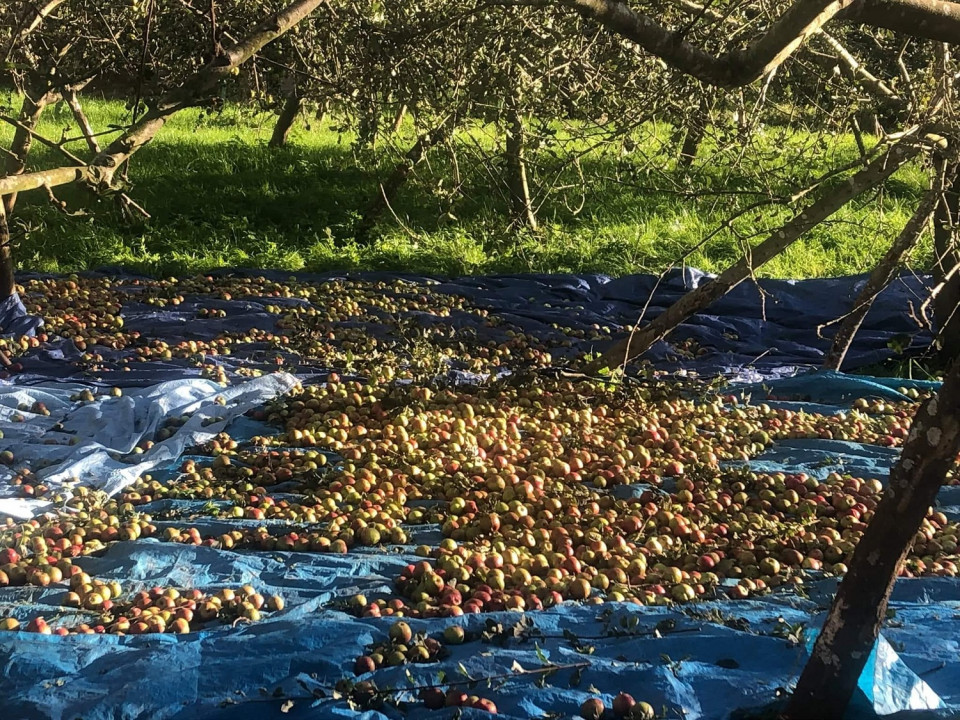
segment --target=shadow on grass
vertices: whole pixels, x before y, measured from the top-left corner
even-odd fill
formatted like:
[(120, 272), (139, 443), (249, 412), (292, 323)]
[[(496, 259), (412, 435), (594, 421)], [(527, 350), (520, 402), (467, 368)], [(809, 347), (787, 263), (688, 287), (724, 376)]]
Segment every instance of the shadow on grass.
[[(143, 149), (133, 160), (130, 194), (151, 213), (153, 226), (190, 223), (225, 229), (258, 229), (291, 230), (290, 241), (296, 243), (296, 231), (346, 225), (377, 186), (377, 170), (358, 167), (346, 152), (333, 148), (288, 148), (273, 150), (260, 146), (230, 143), (218, 146), (157, 142)], [(76, 189), (59, 189), (56, 194), (74, 207), (89, 205), (90, 195)], [(107, 213), (96, 218), (104, 225), (124, 224), (120, 216)], [(45, 204), (35, 194), (28, 202), (35, 207)]]
[[(182, 135), (150, 144), (133, 159), (130, 194), (152, 214), (151, 220), (130, 224), (108, 200), (92, 201), (90, 194), (76, 188), (57, 189), (58, 198), (87, 213), (73, 218), (57, 212), (39, 192), (24, 197), (15, 222), (22, 238), (21, 263), (27, 269), (64, 270), (120, 263), (149, 272), (191, 272), (224, 265), (251, 265), (294, 269), (379, 268), (444, 273), (543, 271), (598, 271), (616, 274), (661, 269), (729, 217), (739, 204), (750, 202), (757, 196), (700, 196), (648, 190), (657, 180), (637, 178), (629, 161), (605, 156), (583, 158), (579, 170), (561, 168), (562, 160), (536, 169), (533, 181), (553, 176), (556, 185), (576, 188), (548, 196), (538, 211), (545, 228), (540, 235), (517, 236), (507, 232), (507, 197), (497, 182), (482, 167), (464, 168), (463, 190), (447, 206), (439, 189), (448, 186), (453, 173), (448, 158), (438, 154), (419, 167), (392, 207), (403, 226), (388, 212), (382, 217), (376, 246), (358, 247), (352, 240), (353, 225), (396, 162), (355, 156), (348, 144), (308, 141), (277, 150), (257, 141), (230, 139), (217, 142)], [(855, 246), (873, 233), (871, 211), (851, 208), (846, 227), (821, 232), (824, 248)], [(702, 170), (694, 183), (668, 166), (658, 178), (679, 188), (705, 186), (715, 190), (750, 188), (751, 179)], [(717, 240), (693, 261), (712, 267), (738, 259), (742, 249), (733, 237)], [(884, 202), (908, 205), (918, 190), (910, 179), (889, 182)], [(46, 167), (59, 161), (40, 148), (33, 160)], [(772, 220), (747, 218), (744, 222), (754, 230)], [(815, 169), (798, 167), (797, 184)], [(457, 220), (449, 221), (446, 210), (453, 210)], [(580, 173), (589, 180), (581, 191)]]

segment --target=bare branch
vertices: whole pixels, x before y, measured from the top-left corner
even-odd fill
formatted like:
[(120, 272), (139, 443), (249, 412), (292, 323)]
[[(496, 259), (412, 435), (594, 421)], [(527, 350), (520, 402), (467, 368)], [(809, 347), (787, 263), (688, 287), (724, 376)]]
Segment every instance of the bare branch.
[(761, 266), (783, 251), (804, 234), (837, 212), (849, 201), (881, 183), (904, 164), (919, 154), (921, 146), (914, 142), (902, 142), (894, 145), (867, 166), (851, 176), (840, 186), (804, 210), (758, 245), (752, 248), (749, 255), (727, 269), (714, 279), (704, 283), (678, 300), (653, 321), (630, 337), (617, 343), (590, 367), (594, 370), (617, 367), (647, 350), (692, 315), (705, 308), (751, 276), (754, 269)]
[(823, 368), (828, 369), (839, 370), (853, 340), (875, 299), (894, 279), (902, 264), (904, 258), (917, 244), (931, 218), (942, 193), (942, 185), (937, 185), (926, 193), (917, 208), (887, 252), (871, 273), (864, 286), (854, 302), (854, 307), (846, 316), (838, 329)]
[(39, 142), (43, 145), (56, 151), (64, 155), (69, 161), (79, 165), (84, 164), (83, 160), (66, 149), (61, 144), (48, 139), (41, 135), (31, 128), (19, 121), (6, 115), (0, 114), (0, 121), (7, 123), (24, 132), (28, 133), (31, 137)]
[(884, 82), (871, 73), (833, 36), (822, 29), (819, 34), (819, 38), (833, 50), (856, 80), (876, 96), (889, 104), (901, 106), (906, 102)]
[(95, 154), (99, 154), (101, 150), (99, 143), (97, 142), (96, 135), (84, 111), (77, 94), (76, 89), (69, 87), (62, 94), (76, 121), (83, 137), (87, 144), (89, 149)]
[(853, 23), (863, 24), (895, 31), (906, 35), (957, 44), (960, 40), (960, 3), (935, 0), (856, 0), (838, 16), (838, 20)]
[(250, 59), (263, 47), (288, 31), (322, 4), (325, 0), (299, 0), (265, 20), (246, 37), (202, 68), (182, 85), (161, 98), (155, 107), (149, 111), (106, 148), (87, 167), (67, 167), (16, 176), (0, 177), (0, 196), (46, 186), (53, 187), (79, 180), (108, 185), (112, 182), (114, 172), (129, 158), (152, 139), (172, 115), (180, 110), (203, 101), (221, 80), (236, 74), (239, 66)]
[(731, 51), (716, 57), (682, 39), (677, 32), (668, 29), (646, 14), (633, 10), (619, 0), (558, 0), (559, 4), (572, 8), (632, 41), (663, 60), (676, 69), (709, 84), (725, 87), (739, 87), (750, 83), (779, 66), (803, 41), (851, 3), (851, 0), (798, 0), (756, 40), (744, 49)]

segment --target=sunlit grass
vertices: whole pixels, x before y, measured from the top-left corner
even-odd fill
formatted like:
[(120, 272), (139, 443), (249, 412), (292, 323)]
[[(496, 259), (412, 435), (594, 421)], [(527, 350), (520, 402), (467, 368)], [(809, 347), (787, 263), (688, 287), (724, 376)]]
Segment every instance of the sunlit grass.
[[(18, 257), (23, 270), (60, 272), (114, 265), (156, 274), (194, 273), (217, 267), (264, 267), (293, 270), (384, 269), (444, 275), (528, 272), (597, 272), (615, 275), (663, 270), (757, 195), (723, 195), (723, 191), (789, 192), (857, 155), (852, 138), (833, 138), (814, 149), (811, 136), (772, 129), (761, 134), (761, 153), (751, 153), (752, 163), (734, 167), (728, 162), (739, 149), (706, 145), (691, 176), (670, 165), (653, 168), (642, 161), (670, 136), (662, 126), (646, 137), (647, 144), (623, 156), (597, 151), (559, 131), (560, 144), (534, 155), (533, 180), (542, 227), (538, 233), (508, 232), (503, 185), (491, 179), (488, 168), (469, 161), (479, 147), (494, 154), (494, 135), (489, 127), (473, 127), (456, 144), (463, 183), (460, 194), (448, 195), (453, 162), (447, 149), (434, 151), (381, 221), (368, 245), (353, 240), (354, 223), (397, 158), (395, 154), (354, 150), (352, 135), (338, 132), (330, 122), (299, 122), (286, 149), (267, 149), (272, 118), (231, 108), (217, 116), (189, 110), (175, 117), (131, 163), (129, 193), (152, 214), (150, 221), (129, 223), (108, 200), (97, 200), (79, 188), (57, 190), (73, 214), (63, 215), (39, 191), (23, 197), (13, 222), (20, 241)], [(910, 213), (925, 179), (920, 167), (903, 168), (881, 196), (850, 205), (762, 269), (759, 274), (780, 277), (829, 276), (864, 272), (878, 259)], [(785, 208), (763, 207), (742, 217), (684, 262), (714, 272), (741, 257), (744, 242), (756, 243), (790, 215)], [(130, 121), (121, 103), (87, 99), (84, 104), (95, 128), (102, 130)], [(65, 108), (54, 108), (45, 115), (38, 132), (53, 139), (77, 135)], [(30, 165), (46, 168), (63, 162), (56, 152), (36, 145)], [(542, 194), (545, 177), (567, 190)], [(86, 144), (76, 139), (65, 147), (86, 157)], [(7, 147), (12, 128), (0, 126), (0, 143)], [(913, 260), (922, 267), (930, 250), (922, 249)], [(413, 139), (399, 136), (396, 145), (405, 148)], [(588, 181), (585, 192), (577, 181), (581, 171)]]

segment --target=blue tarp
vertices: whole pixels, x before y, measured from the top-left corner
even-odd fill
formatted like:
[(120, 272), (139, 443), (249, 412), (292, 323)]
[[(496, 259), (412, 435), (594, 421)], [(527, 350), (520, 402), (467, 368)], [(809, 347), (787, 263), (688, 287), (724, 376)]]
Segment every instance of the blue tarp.
[[(659, 342), (644, 356), (660, 369), (692, 371), (744, 381), (790, 376), (822, 365), (836, 324), (816, 330), (848, 312), (865, 280), (864, 276), (797, 281), (768, 279), (743, 284), (679, 327), (666, 342)], [(639, 319), (651, 320), (686, 292), (710, 276), (690, 268), (668, 272), (662, 280), (653, 275), (636, 275), (613, 279), (603, 275), (530, 275), (460, 278), (453, 280), (392, 273), (320, 274), (233, 270), (217, 272), (214, 276), (260, 276), (280, 283), (289, 279), (314, 283), (345, 278), (391, 281), (397, 278), (429, 287), (432, 291), (464, 296), (496, 317), (547, 341), (567, 340), (552, 325), (588, 330), (595, 325), (611, 327), (613, 336)], [(265, 311), (266, 305), (304, 304), (303, 299), (268, 297), (224, 301), (188, 296), (178, 306), (161, 308), (149, 304), (127, 303), (122, 312), (127, 327), (135, 327), (148, 336), (169, 339), (211, 339), (223, 332), (256, 328), (273, 333), (278, 316)], [(844, 370), (860, 368), (928, 347), (932, 336), (911, 317), (929, 293), (930, 278), (903, 273), (876, 298), (846, 358)], [(94, 375), (81, 375), (69, 364), (82, 356), (71, 340), (53, 343), (28, 357), (18, 382), (46, 382), (52, 378), (73, 379), (126, 386), (148, 385), (199, 373), (185, 361), (153, 362), (147, 367), (111, 372), (109, 366), (120, 354), (102, 349), (108, 368)], [(277, 369), (266, 356), (277, 354), (266, 343), (251, 343), (218, 360), (229, 369), (241, 363), (265, 369)], [(451, 322), (480, 340), (505, 337), (506, 327), (492, 327), (475, 313), (455, 312), (442, 322)], [(602, 350), (606, 343), (584, 340), (554, 350), (558, 362), (583, 351)], [(15, 334), (31, 329), (36, 320), (20, 317), (12, 327), (0, 307), (0, 327)], [(285, 367), (305, 374), (327, 370), (302, 364), (295, 355), (285, 354)], [(198, 319), (197, 309), (214, 307), (227, 311), (227, 317)], [(704, 351), (696, 356), (677, 348), (692, 340)], [(423, 324), (441, 321), (425, 313), (412, 316)], [(373, 335), (383, 332), (374, 322), (366, 326)]]
[[(145, 540), (113, 544), (103, 555), (77, 561), (94, 577), (121, 579), (129, 590), (161, 584), (210, 589), (247, 583), (287, 598), (287, 609), (253, 625), (220, 628), (184, 635), (50, 637), (27, 633), (0, 633), (0, 689), (4, 718), (75, 720), (243, 718), (401, 718), (454, 717), (455, 709), (432, 712), (415, 702), (405, 709), (355, 710), (334, 688), (368, 644), (385, 639), (389, 619), (356, 619), (330, 606), (332, 601), (360, 592), (372, 598), (392, 593), (391, 578), (414, 557), (409, 546), (388, 554), (357, 550), (343, 556), (280, 552), (238, 552)], [(583, 700), (598, 691), (607, 701), (623, 689), (674, 717), (724, 719), (737, 709), (764, 706), (795, 681), (835, 585), (827, 580), (809, 587), (809, 598), (783, 592), (757, 600), (712, 602), (673, 608), (568, 604), (526, 616), (532, 622), (524, 636), (499, 644), (468, 642), (440, 663), (383, 669), (374, 674), (379, 687), (403, 688), (415, 684), (504, 674), (506, 680), (476, 691), (494, 699), (504, 717), (573, 716)], [(847, 312), (863, 278), (762, 282), (765, 304), (755, 286), (745, 284), (676, 331), (670, 342), (694, 339), (708, 352), (695, 358), (682, 358), (670, 343), (660, 343), (647, 356), (660, 369), (694, 371), (762, 382), (741, 389), (755, 401), (768, 397), (821, 411), (838, 412), (860, 394), (894, 399), (904, 382), (824, 373), (789, 377), (819, 364), (829, 344), (814, 328)], [(912, 707), (940, 707), (943, 716), (960, 714), (960, 635), (952, 620), (960, 614), (960, 582), (942, 579), (898, 581), (891, 606), (892, 618), (861, 682), (861, 693), (849, 715), (857, 720)], [(530, 276), (458, 279), (409, 278), (444, 292), (457, 293), (546, 339), (555, 335), (552, 323), (577, 327), (634, 322), (655, 286), (648, 320), (704, 277), (688, 269), (668, 275), (659, 285), (654, 277)], [(167, 340), (210, 338), (231, 327), (273, 329), (276, 317), (263, 308), (277, 298), (246, 299), (222, 303), (228, 317), (197, 321), (197, 307), (211, 307), (209, 299), (189, 298), (174, 310), (132, 304), (122, 311), (128, 326)], [(909, 319), (909, 304), (922, 302), (925, 280), (906, 274), (878, 298), (848, 358), (852, 368), (892, 357), (891, 341), (922, 348), (931, 339)], [(758, 470), (803, 470), (819, 476), (836, 469), (884, 479), (896, 451), (830, 440), (783, 441), (752, 463)], [(183, 362), (149, 363), (132, 372), (79, 373), (69, 362), (80, 355), (71, 341), (56, 341), (24, 360), (25, 372), (6, 383), (9, 389), (66, 380), (149, 386), (197, 373)], [(69, 612), (58, 606), (62, 588), (0, 589), (0, 613), (23, 618)], [(415, 630), (435, 634), (453, 622), (479, 633), (488, 621), (515, 624), (521, 615), (502, 613), (452, 619), (411, 621)], [(560, 671), (541, 683), (516, 669), (534, 670), (545, 663), (589, 663), (585, 669)], [(230, 367), (256, 358), (263, 348), (249, 347), (223, 360)], [(954, 516), (960, 500), (949, 487), (940, 500)], [(308, 375), (324, 371), (291, 359), (286, 369)], [(258, 428), (246, 420), (230, 429), (235, 435), (254, 434)], [(16, 334), (34, 322), (16, 311)], [(463, 312), (452, 320), (477, 326), (477, 317)], [(322, 281), (335, 275), (299, 276), (299, 280)], [(220, 533), (228, 520), (205, 521)], [(462, 717), (486, 717), (481, 711), (465, 710)]]

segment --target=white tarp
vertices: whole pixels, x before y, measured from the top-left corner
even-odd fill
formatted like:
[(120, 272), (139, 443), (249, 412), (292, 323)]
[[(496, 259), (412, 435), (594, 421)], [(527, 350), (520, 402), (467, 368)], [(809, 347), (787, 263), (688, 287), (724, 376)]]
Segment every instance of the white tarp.
[[(69, 398), (90, 387), (84, 385), (51, 383), (28, 387), (8, 385), (0, 387), (0, 429), (5, 434), (0, 443), (0, 451), (9, 450), (15, 455), (13, 464), (0, 470), (0, 492), (18, 467), (31, 467), (39, 479), (51, 486), (77, 483), (115, 493), (152, 469), (174, 461), (189, 447), (207, 441), (223, 430), (233, 419), (294, 388), (299, 381), (291, 374), (278, 373), (224, 387), (210, 380), (188, 379), (166, 382), (150, 387), (126, 391), (121, 397), (106, 396), (89, 403), (79, 403)], [(0, 497), (0, 514), (26, 519), (50, 507), (50, 503), (39, 499)], [(132, 451), (145, 439), (151, 439), (166, 420), (190, 413), (192, 417), (173, 435), (140, 455)], [(17, 409), (25, 405), (32, 408), (36, 402), (43, 402), (50, 416)], [(22, 423), (13, 419), (19, 415), (25, 418)]]

